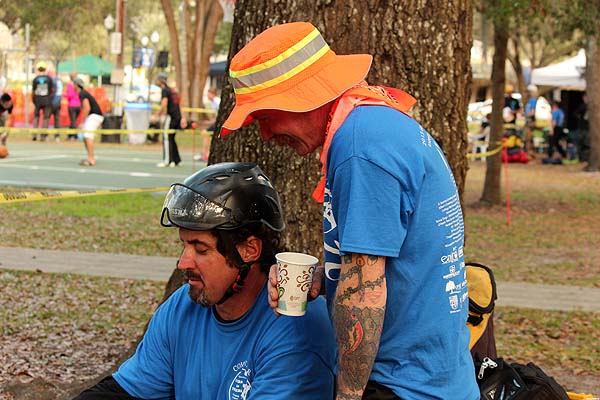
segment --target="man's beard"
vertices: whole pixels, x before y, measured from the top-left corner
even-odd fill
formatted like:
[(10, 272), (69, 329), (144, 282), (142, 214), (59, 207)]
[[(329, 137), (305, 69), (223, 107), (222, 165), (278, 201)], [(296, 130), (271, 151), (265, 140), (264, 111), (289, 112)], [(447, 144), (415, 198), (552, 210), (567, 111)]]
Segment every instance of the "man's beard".
[[(206, 293), (205, 287), (199, 288), (194, 286), (190, 284), (188, 294), (192, 301), (204, 307), (210, 307), (214, 305), (214, 302), (211, 301)], [(198, 276), (196, 276), (185, 271), (184, 274), (185, 280), (188, 281), (191, 279), (200, 281), (204, 284), (203, 280)]]

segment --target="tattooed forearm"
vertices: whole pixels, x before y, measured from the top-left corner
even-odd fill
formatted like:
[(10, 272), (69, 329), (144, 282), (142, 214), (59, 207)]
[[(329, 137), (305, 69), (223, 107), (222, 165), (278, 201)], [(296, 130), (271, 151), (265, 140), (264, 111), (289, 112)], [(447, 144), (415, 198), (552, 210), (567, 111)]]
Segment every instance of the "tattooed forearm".
[(333, 318), (337, 335), (339, 354), (337, 399), (360, 399), (369, 378), (378, 349), (383, 324), (387, 294), (387, 288), (385, 278), (385, 257), (380, 257), (355, 254), (350, 254), (343, 258), (342, 269), (334, 302), (334, 314)]
[(354, 275), (357, 275), (360, 282), (362, 280), (361, 267), (357, 265), (354, 265), (340, 274), (340, 280), (343, 280), (348, 279)]
[(383, 281), (384, 277), (380, 276), (375, 279), (365, 279), (365, 274), (371, 271), (364, 271), (365, 263), (368, 269), (369, 268), (385, 258), (375, 256), (350, 253), (343, 256), (343, 262), (346, 267), (341, 270), (339, 281), (349, 281), (353, 279), (357, 279), (352, 284), (339, 295), (339, 300), (341, 301), (349, 299), (353, 294), (358, 293), (361, 301), (364, 300), (365, 290), (368, 289), (375, 289), (379, 287)]
[(338, 300), (342, 302), (350, 299), (353, 294), (358, 293), (363, 301), (366, 289), (375, 289), (380, 287), (383, 282), (385, 278), (382, 276), (373, 281), (364, 282), (358, 287), (354, 288), (350, 287), (346, 289), (341, 293), (337, 296)]
[(334, 323), (336, 328), (339, 351), (339, 367), (338, 384), (342, 392), (352, 393), (357, 392), (361, 393), (368, 380), (378, 348), (384, 317), (385, 307), (362, 308), (345, 306), (337, 303), (334, 315)]

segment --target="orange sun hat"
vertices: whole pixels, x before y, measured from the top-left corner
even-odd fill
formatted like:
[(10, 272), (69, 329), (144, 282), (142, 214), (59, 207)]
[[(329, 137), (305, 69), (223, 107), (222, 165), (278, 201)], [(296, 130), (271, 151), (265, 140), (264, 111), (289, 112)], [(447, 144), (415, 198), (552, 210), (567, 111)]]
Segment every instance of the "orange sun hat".
[(367, 54), (339, 55), (332, 51), (316, 27), (307, 22), (294, 22), (274, 26), (259, 34), (237, 53), (231, 61), (229, 73), (234, 88), (236, 105), (223, 125), (220, 137), (252, 122), (252, 118), (250, 114), (258, 110), (270, 109), (297, 112), (311, 111), (335, 99), (347, 90), (364, 80), (371, 66), (372, 56)]

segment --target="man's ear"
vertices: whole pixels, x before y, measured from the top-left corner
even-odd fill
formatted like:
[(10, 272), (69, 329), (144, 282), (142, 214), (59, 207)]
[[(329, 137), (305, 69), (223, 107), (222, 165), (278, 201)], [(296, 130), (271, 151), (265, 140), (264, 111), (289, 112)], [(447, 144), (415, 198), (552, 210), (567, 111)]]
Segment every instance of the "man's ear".
[(244, 262), (253, 262), (259, 259), (261, 255), (262, 249), (262, 240), (254, 236), (250, 236), (243, 242), (237, 245), (238, 251)]

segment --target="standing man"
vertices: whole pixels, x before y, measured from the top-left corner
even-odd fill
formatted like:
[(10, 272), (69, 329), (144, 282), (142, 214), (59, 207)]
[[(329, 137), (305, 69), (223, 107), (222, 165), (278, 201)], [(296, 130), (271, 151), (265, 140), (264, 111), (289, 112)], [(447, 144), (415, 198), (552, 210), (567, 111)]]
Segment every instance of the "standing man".
[[(215, 118), (220, 106), (221, 99), (217, 94), (217, 89), (216, 87), (212, 87), (208, 89), (207, 93), (207, 97), (209, 104), (210, 108), (214, 111)], [(212, 124), (207, 130), (214, 131), (215, 122), (214, 120)]]
[[(513, 87), (510, 83), (505, 86), (505, 93), (504, 97), (505, 101), (504, 108), (504, 122), (507, 124), (516, 124), (516, 120), (517, 116), (521, 111), (521, 105), (518, 99), (513, 96)], [(512, 127), (511, 129), (516, 129)]]
[(574, 145), (576, 146), (578, 158), (580, 162), (588, 162), (590, 148), (589, 131), (589, 114), (588, 107), (589, 97), (585, 91), (582, 96), (582, 102), (576, 109), (574, 113), (577, 123), (577, 129), (575, 135), (575, 141)]
[[(45, 62), (42, 61), (37, 64), (38, 75), (33, 79), (32, 86), (34, 110), (33, 128), (39, 128), (39, 115), (41, 110), (43, 113), (43, 119), (42, 128), (48, 128), (49, 120), (52, 109), (52, 101), (54, 93), (54, 86), (51, 77), (46, 72), (47, 67)], [(40, 135), (40, 140), (46, 140), (48, 135), (45, 133)], [(37, 134), (33, 134), (32, 140), (37, 140)]]
[[(338, 56), (329, 47), (316, 28), (309, 23), (297, 22), (270, 27), (246, 45), (231, 61), (230, 70), (236, 97), (235, 107), (223, 125), (222, 136), (255, 120), (259, 125), (263, 139), (294, 148), (299, 155), (307, 155), (320, 149), (324, 176), (313, 196), (324, 203), (325, 272), (328, 303), (337, 335), (338, 353), (337, 399), (434, 399), (475, 400), (480, 398), (469, 348), (467, 281), (463, 254), (464, 228), (459, 197), (451, 170), (438, 143), (406, 113), (416, 100), (400, 90), (369, 85), (364, 81), (373, 57), (363, 54)], [(272, 269), (269, 296), (273, 308), (277, 297)], [(313, 296), (320, 285), (314, 283)]]
[(272, 400), (331, 400), (334, 392), (335, 341), (324, 298), (310, 302), (305, 316), (277, 318), (270, 309), (267, 299), (267, 279), (269, 268), (280, 249), (280, 232), (284, 226), (278, 195), (263, 172), (253, 163), (220, 163), (204, 168), (180, 183), (173, 184), (165, 199), (161, 219), (162, 226), (178, 228), (182, 251), (177, 266), (188, 281), (167, 299), (156, 311), (135, 354), (112, 375), (79, 396), (75, 400), (127, 399)]
[(535, 149), (533, 143), (533, 139), (534, 131), (536, 127), (535, 117), (535, 113), (537, 104), (538, 90), (537, 85), (531, 84), (527, 86), (528, 97), (527, 101), (525, 105), (525, 116), (526, 120), (525, 133), (525, 144), (526, 150), (531, 158), (535, 158)]
[(210, 87), (207, 92), (208, 105), (214, 113), (210, 116), (212, 121), (208, 127), (206, 128), (206, 132), (202, 132), (202, 141), (201, 152), (199, 156), (197, 155), (193, 158), (196, 160), (202, 160), (207, 161), (209, 156), (210, 147), (211, 141), (216, 124), (216, 118), (219, 110), (221, 99), (217, 94), (217, 87)]
[[(54, 129), (61, 129), (60, 118), (61, 105), (63, 90), (63, 83), (59, 76), (57, 75), (55, 71), (51, 71), (50, 74), (51, 75), (54, 88), (54, 94), (52, 100), (51, 109), (51, 113), (54, 117)], [(55, 141), (60, 141), (60, 134), (56, 133), (55, 135)]]
[(175, 139), (176, 133), (167, 132), (168, 130), (181, 129), (185, 125), (185, 121), (182, 117), (178, 95), (167, 85), (167, 75), (161, 72), (157, 76), (157, 84), (162, 88), (160, 108), (158, 114), (159, 119), (164, 116), (163, 129), (163, 160), (156, 167), (175, 167), (181, 163), (181, 159)]
[[(67, 99), (68, 111), (70, 124), (69, 127), (71, 129), (77, 129), (77, 120), (79, 116), (81, 109), (81, 104), (78, 93), (72, 80), (76, 77), (76, 73), (70, 73), (70, 82), (68, 83), (65, 95)], [(69, 140), (77, 140), (77, 134), (69, 134), (68, 137)]]
[(552, 101), (552, 118), (551, 122), (552, 128), (550, 132), (548, 151), (548, 158), (554, 158), (555, 150), (559, 153), (561, 162), (567, 158), (566, 150), (562, 145), (562, 141), (566, 139), (566, 136), (564, 132), (565, 118), (565, 112), (560, 108), (561, 104), (560, 100), (556, 99)]
[(82, 108), (81, 114), (82, 123), (80, 127), (83, 131), (84, 144), (87, 152), (87, 158), (80, 161), (79, 165), (84, 166), (94, 166), (96, 163), (94, 152), (94, 140), (95, 134), (93, 131), (100, 129), (104, 118), (100, 106), (92, 95), (84, 89), (84, 83), (82, 79), (78, 77), (72, 79), (80, 100)]

